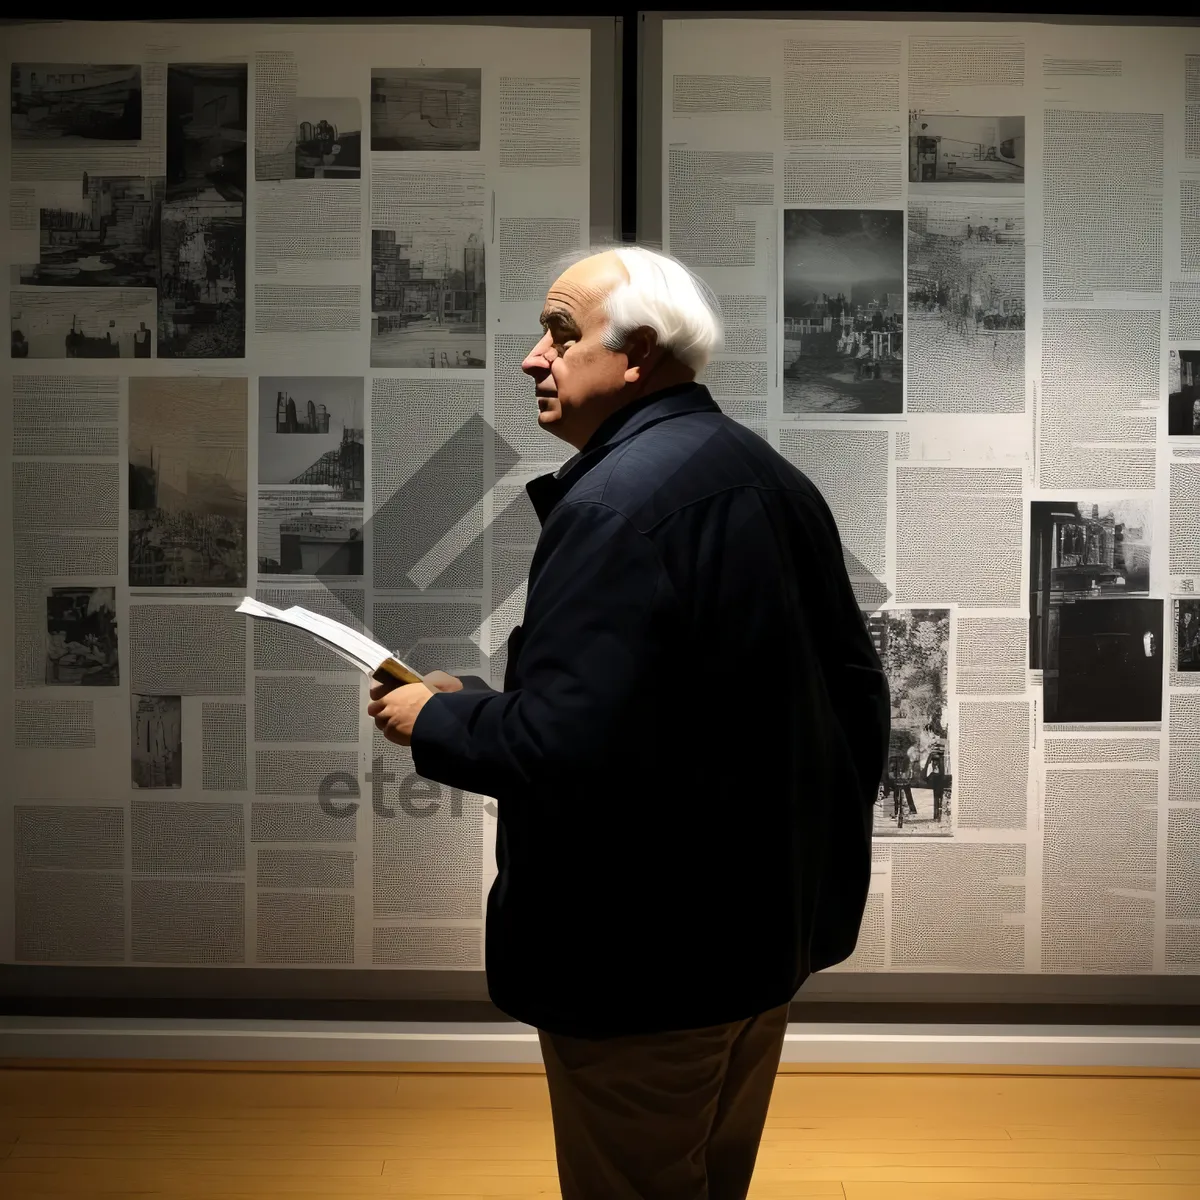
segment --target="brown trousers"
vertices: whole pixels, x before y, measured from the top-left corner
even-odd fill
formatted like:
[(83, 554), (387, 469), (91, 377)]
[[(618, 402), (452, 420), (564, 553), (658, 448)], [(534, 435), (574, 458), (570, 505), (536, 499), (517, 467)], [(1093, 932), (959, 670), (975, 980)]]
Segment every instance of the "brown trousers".
[(550, 1097), (562, 1200), (744, 1200), (748, 1192), (786, 1030), (787, 1004), (748, 1019), (705, 1028), (591, 1041), (539, 1031)]

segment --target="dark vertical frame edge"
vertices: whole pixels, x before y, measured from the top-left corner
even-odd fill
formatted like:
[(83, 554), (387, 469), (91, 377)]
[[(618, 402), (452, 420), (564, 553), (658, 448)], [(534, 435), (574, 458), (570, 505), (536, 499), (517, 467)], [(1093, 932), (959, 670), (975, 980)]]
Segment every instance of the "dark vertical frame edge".
[(619, 134), (619, 160), (620, 178), (617, 240), (628, 243), (638, 239), (637, 191), (641, 150), (638, 126), (638, 101), (641, 91), (639, 52), (641, 14), (636, 10), (626, 10), (617, 18), (620, 30), (620, 52), (618, 60), (620, 75), (618, 90), (619, 102), (616, 124)]

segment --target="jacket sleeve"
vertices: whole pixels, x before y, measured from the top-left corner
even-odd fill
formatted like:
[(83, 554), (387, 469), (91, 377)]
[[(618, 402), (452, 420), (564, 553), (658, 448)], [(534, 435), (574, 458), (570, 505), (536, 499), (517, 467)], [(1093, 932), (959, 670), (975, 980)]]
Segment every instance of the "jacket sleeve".
[(410, 737), (414, 766), (420, 776), (479, 794), (500, 797), (517, 790), (543, 790), (602, 763), (634, 696), (643, 694), (655, 671), (655, 619), (675, 597), (654, 545), (621, 514), (600, 502), (579, 501), (556, 506), (544, 527), (537, 551), (536, 578), (527, 598), (519, 669), (521, 687), (507, 692), (464, 691), (435, 694), (421, 709)]

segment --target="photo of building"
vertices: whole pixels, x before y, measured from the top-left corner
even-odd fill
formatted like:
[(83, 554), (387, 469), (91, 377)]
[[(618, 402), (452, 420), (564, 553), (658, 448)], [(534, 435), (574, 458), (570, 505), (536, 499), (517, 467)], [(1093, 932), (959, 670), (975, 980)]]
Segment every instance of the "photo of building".
[(364, 497), (364, 385), (362, 377), (259, 377), (258, 483), (269, 486), (286, 485), (319, 487), (325, 497), (341, 501), (362, 501)]
[(1153, 527), (1150, 501), (1121, 498), (1108, 501), (1034, 501), (1030, 503), (1030, 668), (1041, 671), (1046, 722), (1153, 721), (1161, 718), (1163, 601), (1148, 599)]
[(19, 268), (20, 283), (27, 285), (157, 287), (159, 280), (159, 234), (165, 179), (84, 175), (79, 203), (73, 207), (41, 208), (39, 219), (39, 262)]
[(158, 378), (137, 377), (129, 381), (129, 585), (136, 587), (245, 586), (247, 575), (246, 379)]
[(485, 301), (485, 256), (481, 223), (464, 221), (456, 227), (418, 227), (406, 231), (372, 229), (372, 295), (371, 366), (482, 369), (486, 364)]

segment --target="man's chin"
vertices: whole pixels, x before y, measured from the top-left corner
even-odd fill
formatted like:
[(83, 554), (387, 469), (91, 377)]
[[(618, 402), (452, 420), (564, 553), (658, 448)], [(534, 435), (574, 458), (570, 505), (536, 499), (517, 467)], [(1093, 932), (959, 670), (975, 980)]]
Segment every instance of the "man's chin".
[(553, 436), (565, 440), (565, 436), (562, 425), (562, 409), (555, 405), (540, 411), (537, 416), (537, 421), (540, 427)]

